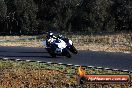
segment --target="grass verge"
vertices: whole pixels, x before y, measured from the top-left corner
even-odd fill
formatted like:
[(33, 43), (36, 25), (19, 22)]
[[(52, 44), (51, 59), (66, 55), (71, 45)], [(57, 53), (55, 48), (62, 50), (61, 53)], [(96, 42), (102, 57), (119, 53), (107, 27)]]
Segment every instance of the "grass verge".
[[(73, 35), (75, 34), (71, 35), (72, 34), (66, 36), (71, 39), (73, 42), (75, 47), (79, 50), (91, 50), (102, 51), (121, 52), (125, 52), (127, 51), (132, 53), (132, 33), (126, 33), (128, 34), (122, 33), (118, 34), (100, 35), (84, 35), (79, 34)], [(42, 39), (43, 41), (45, 39), (45, 35), (40, 35), (42, 36), (0, 36), (0, 46), (20, 46), (37, 47), (45, 47), (42, 44)]]
[[(75, 66), (70, 66), (64, 65), (52, 64), (42, 63), (34, 62), (18, 61), (4, 60), (0, 60), (0, 88), (92, 88), (90, 87), (94, 88), (95, 85), (91, 84), (78, 85), (77, 82), (77, 78), (78, 76), (77, 69), (79, 67)], [(86, 70), (86, 74), (129, 74), (132, 78), (132, 73), (119, 71), (106, 70), (93, 68), (84, 67)], [(120, 87), (120, 84), (105, 84), (105, 85), (105, 88), (110, 88), (110, 86), (114, 86), (111, 88), (116, 88)], [(104, 85), (104, 84), (97, 84), (96, 87), (98, 88), (102, 88), (101, 85)], [(132, 88), (130, 87), (126, 86), (128, 87), (126, 88)], [(122, 87), (125, 88), (127, 87)]]

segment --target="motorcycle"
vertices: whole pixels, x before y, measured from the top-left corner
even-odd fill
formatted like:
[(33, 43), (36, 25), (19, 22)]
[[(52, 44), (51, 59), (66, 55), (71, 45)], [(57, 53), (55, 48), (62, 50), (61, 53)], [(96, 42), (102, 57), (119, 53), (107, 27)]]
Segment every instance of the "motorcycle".
[(49, 41), (52, 41), (49, 45), (48, 47), (46, 43), (47, 43), (46, 39), (44, 42), (43, 40), (43, 45), (46, 46), (46, 49), (48, 52), (52, 57), (56, 57), (56, 55), (63, 56), (67, 56), (65, 57), (71, 58), (71, 55), (66, 47), (67, 47), (66, 43), (62, 40), (61, 39), (57, 40), (55, 39), (53, 39)]
[(62, 38), (62, 39), (66, 44), (67, 45), (66, 48), (71, 52), (75, 54), (79, 53), (78, 52), (76, 48), (74, 47), (73, 43), (70, 39), (66, 38)]

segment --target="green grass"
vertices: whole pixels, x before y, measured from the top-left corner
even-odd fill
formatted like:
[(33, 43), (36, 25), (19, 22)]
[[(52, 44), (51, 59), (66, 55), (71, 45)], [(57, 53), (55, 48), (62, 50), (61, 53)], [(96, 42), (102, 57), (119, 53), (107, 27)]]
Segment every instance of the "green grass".
[[(92, 84), (86, 83), (83, 85), (79, 85), (77, 84), (78, 76), (78, 66), (71, 66), (55, 64), (40, 63), (36, 62), (17, 61), (6, 60), (0, 60), (0, 79), (3, 79), (1, 80), (0, 81), (0, 88), (16, 88), (19, 86), (22, 88), (52, 88), (54, 85), (54, 88), (60, 88), (58, 87), (65, 88), (91, 88), (88, 86), (95, 86)], [(87, 76), (89, 74), (129, 74), (132, 78), (132, 73), (119, 71), (105, 70), (101, 69), (91, 68), (83, 66), (81, 67), (85, 68)], [(110, 85), (112, 86), (116, 86), (114, 84), (105, 84), (108, 86), (105, 88), (109, 88)], [(98, 87), (103, 85), (103, 83), (101, 84), (97, 84), (98, 88), (102, 88), (103, 87)], [(118, 87), (114, 87), (112, 88), (116, 88)], [(126, 88), (130, 88), (132, 87), (128, 87)], [(120, 86), (120, 84), (117, 85)], [(50, 87), (47, 87), (48, 86)]]
[[(17, 68), (28, 69), (42, 69), (57, 70), (63, 72), (67, 74), (77, 74), (77, 70), (78, 66), (69, 66), (65, 65), (53, 64), (44, 63), (34, 62), (18, 61), (4, 60), (0, 60), (0, 69), (7, 69), (11, 68), (12, 69), (17, 69), (15, 68), (19, 69)], [(132, 73), (119, 71), (108, 70), (100, 69), (85, 67), (86, 66), (82, 67), (85, 68), (86, 72), (86, 74), (90, 74), (88, 73), (93, 74), (128, 74), (132, 76)]]

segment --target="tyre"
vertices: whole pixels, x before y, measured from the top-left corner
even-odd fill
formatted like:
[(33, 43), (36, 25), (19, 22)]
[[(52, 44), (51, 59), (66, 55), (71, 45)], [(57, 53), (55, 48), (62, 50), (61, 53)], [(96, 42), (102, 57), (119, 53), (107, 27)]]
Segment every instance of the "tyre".
[(67, 49), (63, 49), (65, 50), (63, 52), (66, 57), (71, 58), (71, 55)]
[(56, 54), (54, 53), (51, 54), (52, 58), (56, 58)]
[(78, 52), (76, 48), (72, 45), (70, 47), (70, 51), (75, 54), (79, 53)]
[(66, 57), (71, 58), (71, 56), (69, 52), (66, 54)]
[(55, 58), (56, 56), (56, 55), (52, 49), (46, 49), (52, 58)]

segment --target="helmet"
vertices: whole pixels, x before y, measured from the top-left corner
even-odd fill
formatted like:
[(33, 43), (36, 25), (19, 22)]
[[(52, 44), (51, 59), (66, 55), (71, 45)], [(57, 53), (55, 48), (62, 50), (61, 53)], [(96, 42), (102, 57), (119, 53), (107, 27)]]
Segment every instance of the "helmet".
[(48, 37), (53, 37), (53, 33), (52, 32), (48, 32)]

